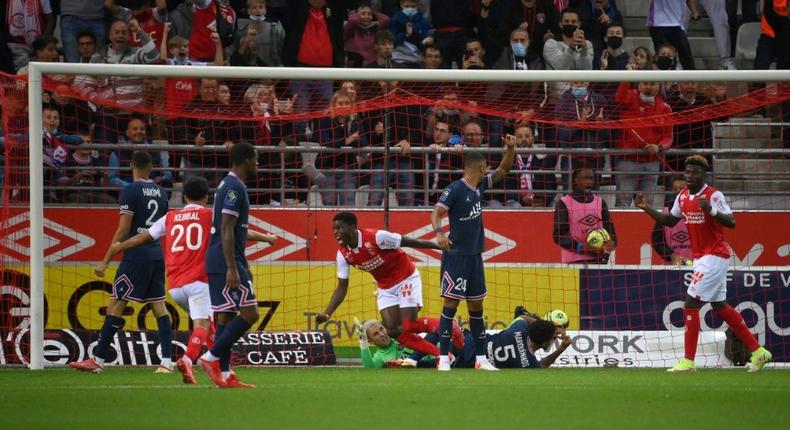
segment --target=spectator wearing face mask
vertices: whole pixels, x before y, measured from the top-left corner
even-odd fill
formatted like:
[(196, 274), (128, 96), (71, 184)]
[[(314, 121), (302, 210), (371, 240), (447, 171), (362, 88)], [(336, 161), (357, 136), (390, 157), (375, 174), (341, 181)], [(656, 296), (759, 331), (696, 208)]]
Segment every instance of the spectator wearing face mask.
[(530, 43), (529, 32), (521, 28), (516, 28), (511, 32), (509, 44), (491, 68), (499, 70), (544, 70), (544, 65), (542, 59), (538, 54), (529, 49)]
[[(561, 14), (559, 23), (562, 34), (559, 39), (550, 39), (544, 44), (543, 53), (547, 70), (592, 70), (594, 53), (592, 43), (585, 38), (584, 32), (580, 27), (580, 21), (578, 13), (572, 9), (564, 9)], [(569, 89), (568, 82), (551, 83), (550, 98), (556, 100)]]
[(264, 64), (271, 67), (283, 66), (282, 55), (282, 50), (285, 37), (285, 29), (279, 22), (267, 20), (267, 4), (265, 0), (247, 0), (248, 19), (242, 19), (238, 21), (237, 37), (235, 41), (233, 51), (254, 56), (254, 60), (248, 63)]
[(671, 147), (673, 142), (672, 127), (648, 118), (670, 114), (672, 110), (659, 95), (659, 85), (654, 82), (640, 82), (637, 88), (631, 88), (630, 83), (624, 82), (619, 85), (614, 99), (620, 110), (621, 119), (635, 121), (645, 118), (645, 125), (624, 129), (616, 143), (617, 147), (624, 149), (638, 149), (637, 153), (619, 156), (615, 164), (617, 192), (616, 203), (618, 207), (629, 207), (636, 191), (649, 195), (655, 192), (661, 167), (659, 157), (661, 152)]
[[(555, 105), (554, 118), (561, 124), (556, 127), (556, 142), (559, 147), (568, 148), (578, 148), (599, 149), (609, 147), (609, 132), (605, 129), (572, 127), (565, 124), (575, 122), (588, 123), (607, 119), (610, 108), (603, 96), (592, 89), (589, 82), (572, 82), (568, 91), (564, 93)], [(561, 156), (561, 167), (565, 172), (583, 168), (589, 168), (599, 173), (603, 168), (605, 158), (600, 155), (587, 156), (573, 155), (569, 160), (567, 156)], [(564, 173), (562, 184), (568, 184), (568, 175)]]
[(393, 61), (412, 67), (417, 67), (422, 63), (423, 59), (421, 50), (423, 46), (433, 44), (432, 29), (430, 24), (418, 9), (416, 0), (400, 0), (401, 11), (393, 15), (390, 24), (390, 30), (394, 36), (394, 50), (392, 56)]
[(688, 41), (686, 33), (683, 29), (683, 18), (686, 8), (686, 1), (682, 0), (651, 0), (647, 20), (647, 26), (656, 51), (663, 45), (669, 43), (677, 49), (678, 55), (683, 68), (687, 70), (694, 70), (695, 68), (693, 55)]
[(601, 70), (626, 70), (631, 57), (629, 53), (622, 49), (624, 37), (624, 30), (622, 25), (616, 23), (609, 25), (606, 29), (604, 40), (606, 44), (606, 48), (603, 52), (600, 59)]
[(673, 45), (669, 44), (663, 44), (657, 49), (652, 68), (655, 70), (673, 70), (677, 68), (676, 57), (677, 59), (677, 51)]

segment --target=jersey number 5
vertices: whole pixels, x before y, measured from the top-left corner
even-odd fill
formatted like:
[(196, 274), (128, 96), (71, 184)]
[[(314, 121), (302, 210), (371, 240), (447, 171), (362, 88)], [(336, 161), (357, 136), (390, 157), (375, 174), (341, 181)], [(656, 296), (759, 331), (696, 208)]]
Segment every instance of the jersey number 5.
[[(184, 243), (186, 244), (186, 248), (193, 251), (198, 250), (202, 247), (203, 239), (203, 227), (198, 223), (190, 223), (185, 228), (182, 224), (177, 224), (172, 227), (169, 233), (171, 236), (175, 236), (171, 246), (171, 252), (174, 253), (179, 252), (184, 250)], [(185, 242), (182, 243), (182, 238)]]

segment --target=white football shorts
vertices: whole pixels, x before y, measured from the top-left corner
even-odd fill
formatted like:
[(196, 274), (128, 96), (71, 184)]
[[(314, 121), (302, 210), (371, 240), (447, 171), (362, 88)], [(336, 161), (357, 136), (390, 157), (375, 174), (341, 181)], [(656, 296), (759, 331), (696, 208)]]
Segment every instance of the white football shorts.
[(387, 289), (377, 289), (377, 302), (379, 311), (394, 306), (398, 306), (402, 308), (422, 307), (423, 303), (422, 296), (422, 286), (421, 277), (419, 271), (415, 269), (415, 272), (406, 279)]
[(173, 288), (169, 290), (171, 296), (175, 302), (187, 312), (192, 320), (201, 319), (211, 319), (212, 311), (208, 283), (197, 281), (177, 288)]
[(691, 281), (687, 290), (688, 295), (704, 302), (716, 302), (725, 301), (727, 289), (726, 283), (729, 260), (724, 258), (713, 255), (706, 255), (693, 261), (693, 272)]

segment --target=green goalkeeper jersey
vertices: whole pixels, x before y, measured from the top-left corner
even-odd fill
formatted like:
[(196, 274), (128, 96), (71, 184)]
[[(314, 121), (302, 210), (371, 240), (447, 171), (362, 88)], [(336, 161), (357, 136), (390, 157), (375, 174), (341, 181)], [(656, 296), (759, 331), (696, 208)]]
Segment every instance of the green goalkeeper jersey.
[(360, 350), (364, 368), (383, 368), (386, 362), (392, 360), (401, 360), (409, 357), (413, 352), (409, 349), (404, 347), (393, 339), (389, 346), (382, 348), (378, 348), (374, 354), (371, 353), (369, 348)]

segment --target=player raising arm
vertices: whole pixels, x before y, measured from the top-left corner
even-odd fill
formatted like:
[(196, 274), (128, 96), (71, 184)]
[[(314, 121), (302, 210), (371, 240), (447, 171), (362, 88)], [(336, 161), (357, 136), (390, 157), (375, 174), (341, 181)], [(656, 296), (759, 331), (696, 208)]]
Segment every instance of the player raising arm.
[[(358, 229), (356, 216), (350, 212), (338, 212), (333, 219), (333, 232), (340, 246), (336, 255), (338, 284), (325, 311), (316, 315), (316, 322), (325, 323), (343, 301), (347, 293), (349, 281), (349, 265), (372, 274), (377, 284), (377, 304), (383, 321), (389, 335), (397, 339), (400, 344), (417, 351), (436, 356), (439, 352), (435, 345), (424, 341), (417, 333), (435, 331), (438, 327), (438, 320), (434, 318), (418, 318), (418, 312), (423, 305), (422, 296), (422, 284), (420, 274), (412, 260), (401, 248), (403, 247), (441, 249), (435, 242), (414, 239), (384, 230), (370, 229)], [(456, 331), (456, 341), (461, 342), (460, 327)]]
[[(483, 155), (474, 151), (464, 154), (464, 171), (463, 178), (453, 182), (444, 190), (435, 206), (431, 216), (431, 222), (439, 244), (443, 250), (440, 273), (441, 290), (440, 294), (443, 298), (443, 306), (440, 322), (440, 354), (438, 370), (449, 371), (451, 367), (449, 358), (451, 327), (460, 300), (466, 300), (470, 318), (470, 327), (475, 339), (476, 368), (484, 370), (499, 370), (488, 361), (485, 352), (485, 345), (483, 307), (483, 300), (486, 295), (486, 288), (482, 260), (484, 237), (481, 202), (482, 194), (494, 184), (504, 179), (512, 167), (516, 142), (515, 135), (506, 135), (504, 139), (505, 147), (505, 154), (495, 172), (486, 175), (487, 163)], [(449, 238), (442, 230), (441, 221), (446, 215), (449, 219), (450, 229)]]
[(749, 372), (759, 371), (767, 362), (772, 361), (772, 354), (758, 343), (754, 335), (750, 332), (741, 315), (726, 302), (726, 279), (730, 256), (729, 248), (724, 237), (723, 227), (735, 228), (735, 218), (722, 193), (706, 183), (706, 174), (709, 169), (708, 161), (703, 156), (693, 155), (686, 158), (685, 165), (685, 174), (687, 185), (677, 196), (669, 213), (661, 212), (649, 206), (644, 196), (640, 193), (636, 195), (635, 204), (659, 223), (670, 227), (678, 223), (681, 217), (685, 219), (691, 243), (693, 260), (693, 274), (684, 303), (685, 338), (685, 356), (668, 372), (695, 371), (695, 358), (700, 327), (699, 310), (705, 302), (710, 302), (716, 315), (723, 319), (752, 354), (748, 367)]

